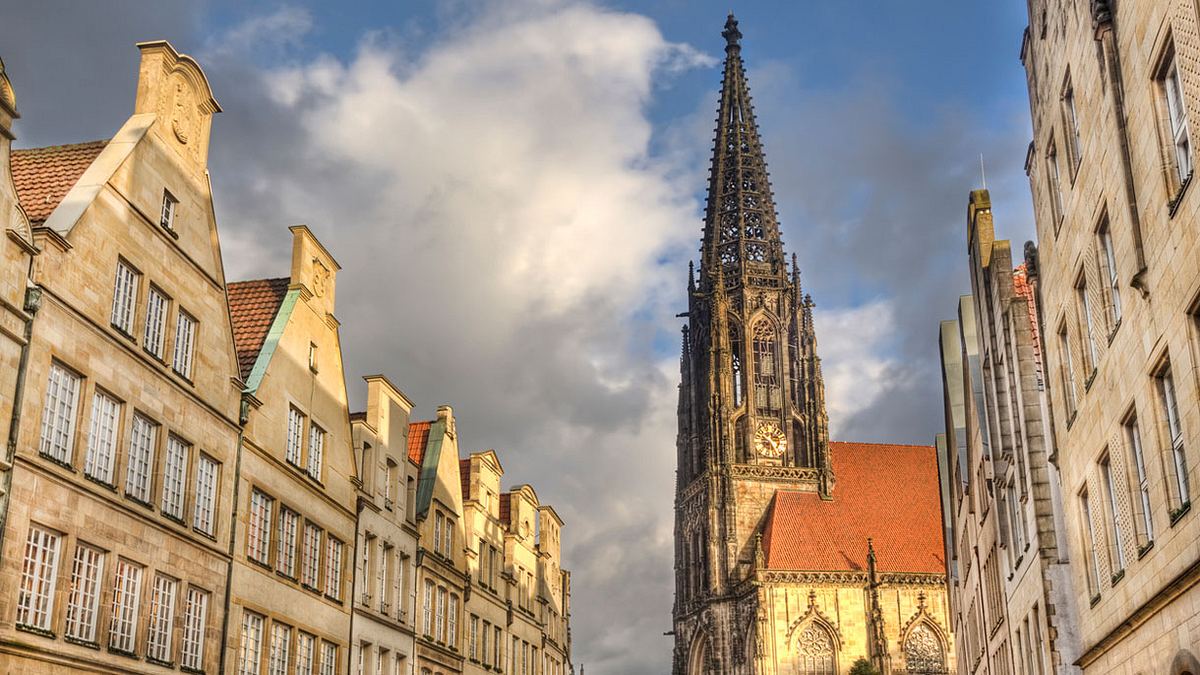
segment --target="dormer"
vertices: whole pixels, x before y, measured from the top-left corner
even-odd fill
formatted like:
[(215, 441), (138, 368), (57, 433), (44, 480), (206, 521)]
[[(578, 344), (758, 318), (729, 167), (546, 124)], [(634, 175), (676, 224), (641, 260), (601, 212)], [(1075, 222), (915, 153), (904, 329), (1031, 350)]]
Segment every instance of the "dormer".
[(155, 133), (201, 171), (206, 167), (212, 115), (221, 111), (204, 74), (197, 62), (189, 56), (178, 53), (169, 42), (159, 41), (138, 43), (141, 57), (134, 115), (155, 114), (159, 123), (154, 125)]
[(292, 288), (299, 288), (304, 298), (328, 318), (332, 319), (334, 314), (336, 275), (340, 267), (333, 257), (316, 238), (306, 225), (297, 225), (289, 228), (293, 235), (293, 243), (290, 282)]

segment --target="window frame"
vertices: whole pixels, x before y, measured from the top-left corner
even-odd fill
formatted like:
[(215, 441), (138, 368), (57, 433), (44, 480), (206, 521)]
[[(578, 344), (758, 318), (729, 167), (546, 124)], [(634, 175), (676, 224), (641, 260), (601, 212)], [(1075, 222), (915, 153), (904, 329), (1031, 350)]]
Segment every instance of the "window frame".
[(142, 274), (139, 269), (122, 256), (118, 256), (113, 285), (113, 299), (110, 312), (110, 325), (123, 335), (132, 339), (137, 310), (137, 301), (141, 284)]
[[(121, 400), (99, 387), (95, 387), (93, 391), (92, 402), (84, 464), (84, 475), (106, 486), (112, 486), (116, 468), (117, 450), (122, 422), (124, 405)], [(107, 421), (107, 427), (98, 429), (97, 425)], [(101, 410), (102, 400), (106, 408)]]
[[(61, 465), (69, 468), (73, 465), (76, 440), (76, 432), (80, 414), (79, 403), (85, 384), (85, 378), (77, 371), (56, 360), (52, 360), (48, 372), (39, 440), (39, 454)], [(64, 384), (69, 385), (63, 392)]]
[(176, 326), (173, 348), (172, 370), (190, 383), (193, 379), (194, 359), (196, 337), (199, 330), (199, 321), (192, 314), (180, 307), (177, 311)]
[(17, 586), (16, 614), (15, 625), (19, 629), (46, 634), (51, 634), (55, 617), (55, 604), (61, 552), (65, 537), (61, 532), (31, 522), (26, 537), (22, 557), (21, 571)]
[[(167, 318), (170, 312), (173, 299), (156, 285), (151, 282), (147, 295), (147, 306), (143, 334), (143, 350), (153, 356), (159, 361), (164, 361), (167, 331)], [(161, 302), (155, 302), (156, 297)]]

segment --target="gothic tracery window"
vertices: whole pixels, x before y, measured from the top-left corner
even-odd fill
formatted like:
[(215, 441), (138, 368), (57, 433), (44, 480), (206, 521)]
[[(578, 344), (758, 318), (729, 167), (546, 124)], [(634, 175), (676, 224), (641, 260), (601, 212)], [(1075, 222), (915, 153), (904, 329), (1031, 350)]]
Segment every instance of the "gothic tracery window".
[(830, 632), (818, 623), (811, 622), (798, 634), (795, 644), (795, 653), (796, 675), (835, 675), (834, 642)]
[(941, 641), (930, 626), (925, 623), (920, 623), (910, 631), (904, 643), (904, 649), (907, 672), (911, 675), (940, 675), (947, 672)]
[(763, 320), (755, 324), (753, 339), (754, 365), (755, 407), (760, 416), (777, 417), (781, 414), (781, 397), (778, 367), (778, 342), (775, 330), (769, 321)]

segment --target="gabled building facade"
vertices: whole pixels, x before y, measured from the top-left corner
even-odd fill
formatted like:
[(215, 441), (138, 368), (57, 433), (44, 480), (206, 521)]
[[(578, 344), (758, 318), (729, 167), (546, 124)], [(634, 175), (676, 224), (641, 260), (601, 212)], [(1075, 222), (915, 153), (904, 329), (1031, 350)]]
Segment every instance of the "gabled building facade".
[(305, 226), (293, 226), (290, 277), (230, 283), (229, 302), (244, 387), (242, 412), (243, 426), (235, 500), (228, 638), (225, 647), (225, 671), (247, 675), (297, 670), (332, 675), (345, 672), (349, 651), (358, 491), (338, 324), (334, 315), (337, 263)]
[(352, 644), (357, 672), (393, 675), (411, 675), (414, 661), (416, 562), (418, 535), (415, 512), (417, 469), (407, 458), (409, 418), (413, 403), (383, 375), (365, 377), (367, 385), (366, 410), (351, 416), (357, 468), (358, 506), (353, 601)]
[(469, 584), (466, 554), (463, 501), (458, 449), (458, 435), (452, 409), (448, 406), (439, 406), (435, 421), (409, 423), (408, 458), (419, 470), (415, 501), (415, 511), (420, 537), (417, 565), (417, 612), (416, 666), (418, 675), (447, 675), (464, 672), (462, 616), (464, 603)]
[(958, 320), (942, 322), (940, 337), (946, 416), (945, 438), (952, 439), (942, 471), (952, 483), (942, 508), (951, 516), (951, 608), (958, 641), (960, 673), (1076, 673), (1079, 647), (1074, 611), (1075, 594), (1066, 550), (1060, 475), (1054, 463), (1036, 300), (1028, 270), (1034, 258), (1014, 268), (1010, 242), (995, 239), (991, 199), (986, 189), (971, 192), (967, 212), (967, 243), (972, 295), (960, 299)]
[[(111, 140), (13, 152), (12, 171), (23, 214), (28, 217), (37, 253), (31, 273), (5, 267), (2, 273), (8, 296), (15, 276), (29, 274), (40, 303), (17, 375), (21, 383), (8, 454), (0, 571), (0, 660), (7, 672), (162, 672), (164, 667), (216, 673), (220, 665), (238, 429), (238, 376), (225, 299), (225, 283), (206, 166), (211, 116), (220, 110), (197, 63), (164, 42), (143, 43), (134, 113)], [(29, 242), (8, 237), (5, 263)], [(12, 97), (6, 82), (0, 85), (0, 109), (10, 112)], [(7, 169), (0, 180), (0, 203), (9, 198)]]

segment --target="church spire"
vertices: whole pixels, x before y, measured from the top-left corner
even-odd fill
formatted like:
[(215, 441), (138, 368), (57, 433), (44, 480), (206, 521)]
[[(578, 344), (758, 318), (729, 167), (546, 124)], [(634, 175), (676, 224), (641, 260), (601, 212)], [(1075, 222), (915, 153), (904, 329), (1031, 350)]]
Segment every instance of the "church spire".
[(705, 287), (711, 284), (718, 266), (723, 267), (727, 285), (777, 287), (780, 281), (786, 281), (787, 267), (783, 254), (775, 205), (769, 183), (765, 157), (756, 122), (741, 54), (741, 35), (736, 18), (729, 14), (722, 35), (726, 41), (726, 57), (717, 119), (706, 209), (701, 261)]

